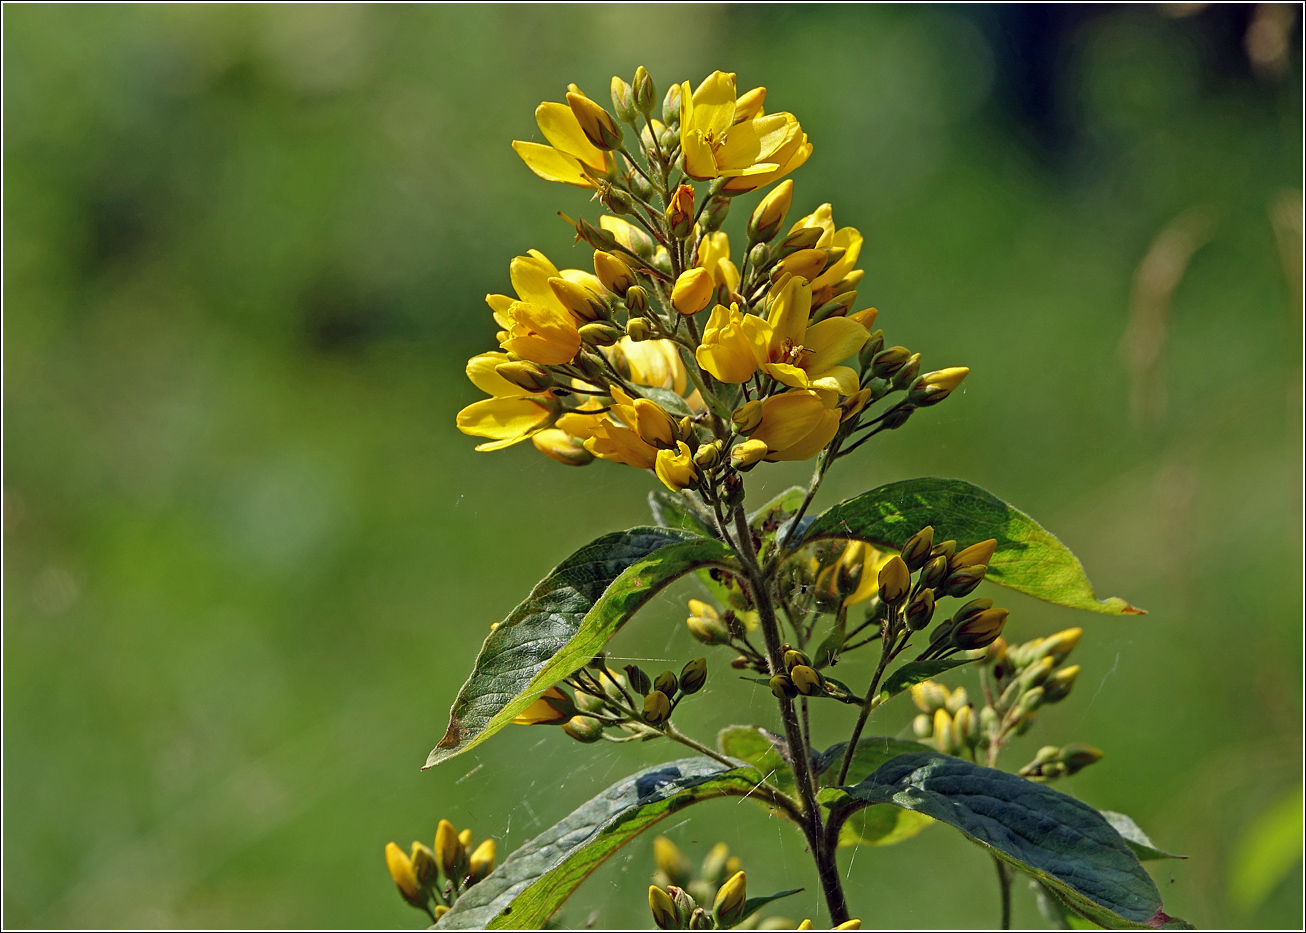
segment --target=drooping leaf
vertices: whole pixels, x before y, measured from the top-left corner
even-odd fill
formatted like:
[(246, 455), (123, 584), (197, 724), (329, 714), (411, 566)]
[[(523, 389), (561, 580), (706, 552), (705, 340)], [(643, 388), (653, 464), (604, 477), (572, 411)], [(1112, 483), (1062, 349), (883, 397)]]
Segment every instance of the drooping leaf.
[(971, 662), (964, 658), (945, 659), (908, 662), (887, 675), (882, 683), (873, 705), (877, 706), (914, 685)]
[(1187, 856), (1178, 855), (1159, 849), (1133, 819), (1126, 815), (1115, 811), (1101, 810), (1101, 814), (1125, 840), (1141, 861), (1164, 859), (1186, 859)]
[(446, 734), (427, 758), (428, 768), (478, 745), (509, 723), (546, 689), (585, 665), (644, 603), (666, 585), (687, 572), (714, 562), (729, 562), (732, 552), (722, 542), (671, 529), (642, 527), (603, 536), (575, 552), (546, 577), (516, 609), (486, 638), (471, 674), (453, 704)]
[(1080, 913), (1102, 926), (1121, 929), (1184, 925), (1165, 915), (1157, 888), (1126, 841), (1095, 809), (1048, 786), (937, 753), (923, 753), (895, 757), (858, 784), (833, 791), (846, 797), (829, 802), (834, 808), (886, 803), (924, 814), (954, 827), (998, 857), (1038, 879)]
[(744, 796), (761, 778), (753, 767), (728, 768), (709, 758), (690, 758), (652, 767), (618, 782), (509, 855), (492, 873), (460, 897), (452, 909), (436, 924), (436, 929), (539, 929), (577, 887), (614, 852), (649, 827), (692, 803), (724, 796)]
[(649, 492), (648, 500), (653, 519), (658, 526), (688, 531), (706, 537), (718, 537), (710, 518), (702, 508), (685, 493), (674, 493), (667, 489), (660, 489)]
[(1143, 614), (1141, 610), (1116, 597), (1098, 600), (1080, 562), (1058, 539), (1025, 514), (977, 486), (956, 479), (922, 478), (888, 484), (840, 503), (823, 513), (805, 530), (804, 542), (830, 537), (862, 540), (898, 551), (912, 535), (927, 525), (934, 526), (934, 540), (956, 539), (959, 549), (993, 537), (998, 542), (985, 579), (1052, 603), (1108, 614)]

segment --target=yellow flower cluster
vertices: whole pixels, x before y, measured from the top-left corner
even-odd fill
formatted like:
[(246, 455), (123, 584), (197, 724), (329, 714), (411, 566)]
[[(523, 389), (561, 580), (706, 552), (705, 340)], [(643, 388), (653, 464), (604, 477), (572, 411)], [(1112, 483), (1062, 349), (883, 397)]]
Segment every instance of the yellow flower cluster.
[(406, 852), (394, 842), (387, 843), (384, 853), (387, 868), (402, 898), (412, 906), (425, 911), (434, 921), (443, 916), (463, 891), (482, 880), (494, 869), (497, 845), (493, 839), (485, 839), (473, 849), (471, 828), (458, 832), (451, 822), (442, 819), (438, 825), (433, 848), (418, 841), (412, 843), (411, 852)]
[[(955, 388), (965, 370), (919, 375), (919, 357), (899, 347), (884, 348), (873, 308), (855, 312), (862, 236), (854, 227), (837, 228), (827, 203), (781, 232), (793, 197), (793, 181), (781, 179), (808, 160), (813, 147), (792, 113), (765, 113), (765, 87), (738, 93), (735, 74), (714, 72), (693, 89), (688, 82), (671, 86), (656, 118), (653, 82), (641, 67), (632, 86), (615, 77), (611, 86), (615, 116), (572, 84), (564, 102), (544, 102), (535, 111), (545, 143), (515, 141), (513, 147), (531, 170), (544, 179), (590, 188), (607, 211), (595, 224), (573, 220), (577, 238), (593, 246), (592, 269), (559, 269), (537, 249), (513, 260), (508, 271), (513, 293), (487, 295), (501, 349), (472, 357), (467, 366), (468, 379), (488, 396), (458, 412), (458, 429), (484, 440), (477, 450), (496, 450), (529, 439), (542, 454), (574, 467), (602, 459), (650, 470), (670, 489), (696, 489), (709, 501), (720, 499), (733, 474), (764, 461), (806, 460), (852, 439), (853, 431), (897, 427), (912, 410), (939, 401)], [(730, 237), (721, 229), (735, 197), (777, 183), (748, 217), (745, 248), (732, 256)], [(883, 424), (861, 418), (865, 407), (895, 390), (909, 393)]]

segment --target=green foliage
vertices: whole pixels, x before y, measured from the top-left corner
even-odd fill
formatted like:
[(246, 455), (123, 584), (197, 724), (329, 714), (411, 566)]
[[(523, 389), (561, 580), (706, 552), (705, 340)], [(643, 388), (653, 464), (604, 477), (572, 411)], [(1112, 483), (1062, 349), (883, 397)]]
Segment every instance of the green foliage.
[(751, 767), (730, 769), (708, 758), (691, 758), (651, 767), (620, 781), (511, 854), (492, 874), (466, 892), (436, 926), (440, 929), (539, 929), (598, 865), (645, 830), (690, 804), (723, 796), (743, 796), (753, 789), (762, 776)]
[(516, 609), (486, 638), (472, 673), (454, 701), (446, 734), (427, 759), (428, 768), (478, 745), (512, 721), (546, 689), (587, 664), (607, 642), (658, 590), (687, 572), (712, 562), (729, 562), (732, 552), (718, 541), (668, 529), (638, 528), (603, 536), (575, 552), (546, 577)]
[(904, 664), (886, 676), (874, 702), (878, 705), (906, 690), (915, 684), (928, 680), (955, 668), (971, 663), (970, 659), (959, 658), (917, 661)]
[(956, 828), (1000, 858), (1039, 880), (1083, 915), (1107, 928), (1142, 928), (1172, 921), (1163, 914), (1160, 893), (1128, 844), (1103, 816), (1088, 805), (1046, 786), (945, 755), (929, 753), (896, 757), (858, 784), (841, 790), (844, 798), (830, 800), (830, 806), (851, 811), (863, 804), (888, 803), (927, 815)]
[(1184, 859), (1187, 857), (1167, 852), (1157, 847), (1130, 816), (1115, 811), (1101, 810), (1101, 814), (1121, 836), (1135, 853), (1141, 861), (1168, 859)]
[(1079, 560), (1058, 539), (1025, 514), (977, 486), (960, 480), (921, 478), (888, 484), (837, 504), (816, 518), (805, 532), (804, 542), (825, 538), (853, 538), (897, 550), (922, 527), (933, 525), (935, 542), (955, 538), (959, 549), (992, 538), (998, 542), (985, 579), (1052, 603), (1111, 615), (1141, 614), (1141, 610), (1116, 597), (1098, 600)]

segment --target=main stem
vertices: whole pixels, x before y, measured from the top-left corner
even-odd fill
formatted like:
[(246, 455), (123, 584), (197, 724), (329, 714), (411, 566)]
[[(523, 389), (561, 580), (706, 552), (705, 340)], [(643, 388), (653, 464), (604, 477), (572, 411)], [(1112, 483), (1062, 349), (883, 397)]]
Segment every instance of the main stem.
[[(839, 876), (834, 846), (825, 845), (819, 806), (816, 801), (811, 765), (811, 752), (804, 740), (793, 704), (788, 698), (780, 697), (779, 704), (797, 787), (803, 808), (802, 827), (815, 862), (832, 923), (836, 925), (847, 921), (849, 917)], [(770, 583), (759, 567), (750, 529), (743, 508), (736, 506), (733, 515), (737, 536), (737, 546), (750, 579), (763, 634), (771, 675), (784, 671), (779, 624), (773, 604)]]

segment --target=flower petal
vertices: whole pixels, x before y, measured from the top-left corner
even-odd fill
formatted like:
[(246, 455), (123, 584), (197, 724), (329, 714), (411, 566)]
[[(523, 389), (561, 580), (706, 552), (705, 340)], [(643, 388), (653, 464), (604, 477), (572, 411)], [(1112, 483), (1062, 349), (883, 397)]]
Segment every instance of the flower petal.
[(803, 345), (813, 352), (805, 368), (811, 373), (823, 372), (847, 359), (859, 351), (869, 337), (868, 329), (844, 316), (826, 319), (808, 327), (803, 337)]
[(542, 102), (536, 110), (536, 122), (545, 137), (554, 148), (580, 161), (595, 171), (602, 171), (605, 164), (605, 154), (588, 140), (571, 108), (565, 104), (554, 102)]
[(588, 188), (594, 187), (582, 170), (580, 161), (549, 146), (523, 141), (512, 141), (513, 148), (531, 170), (545, 180), (565, 183)]

